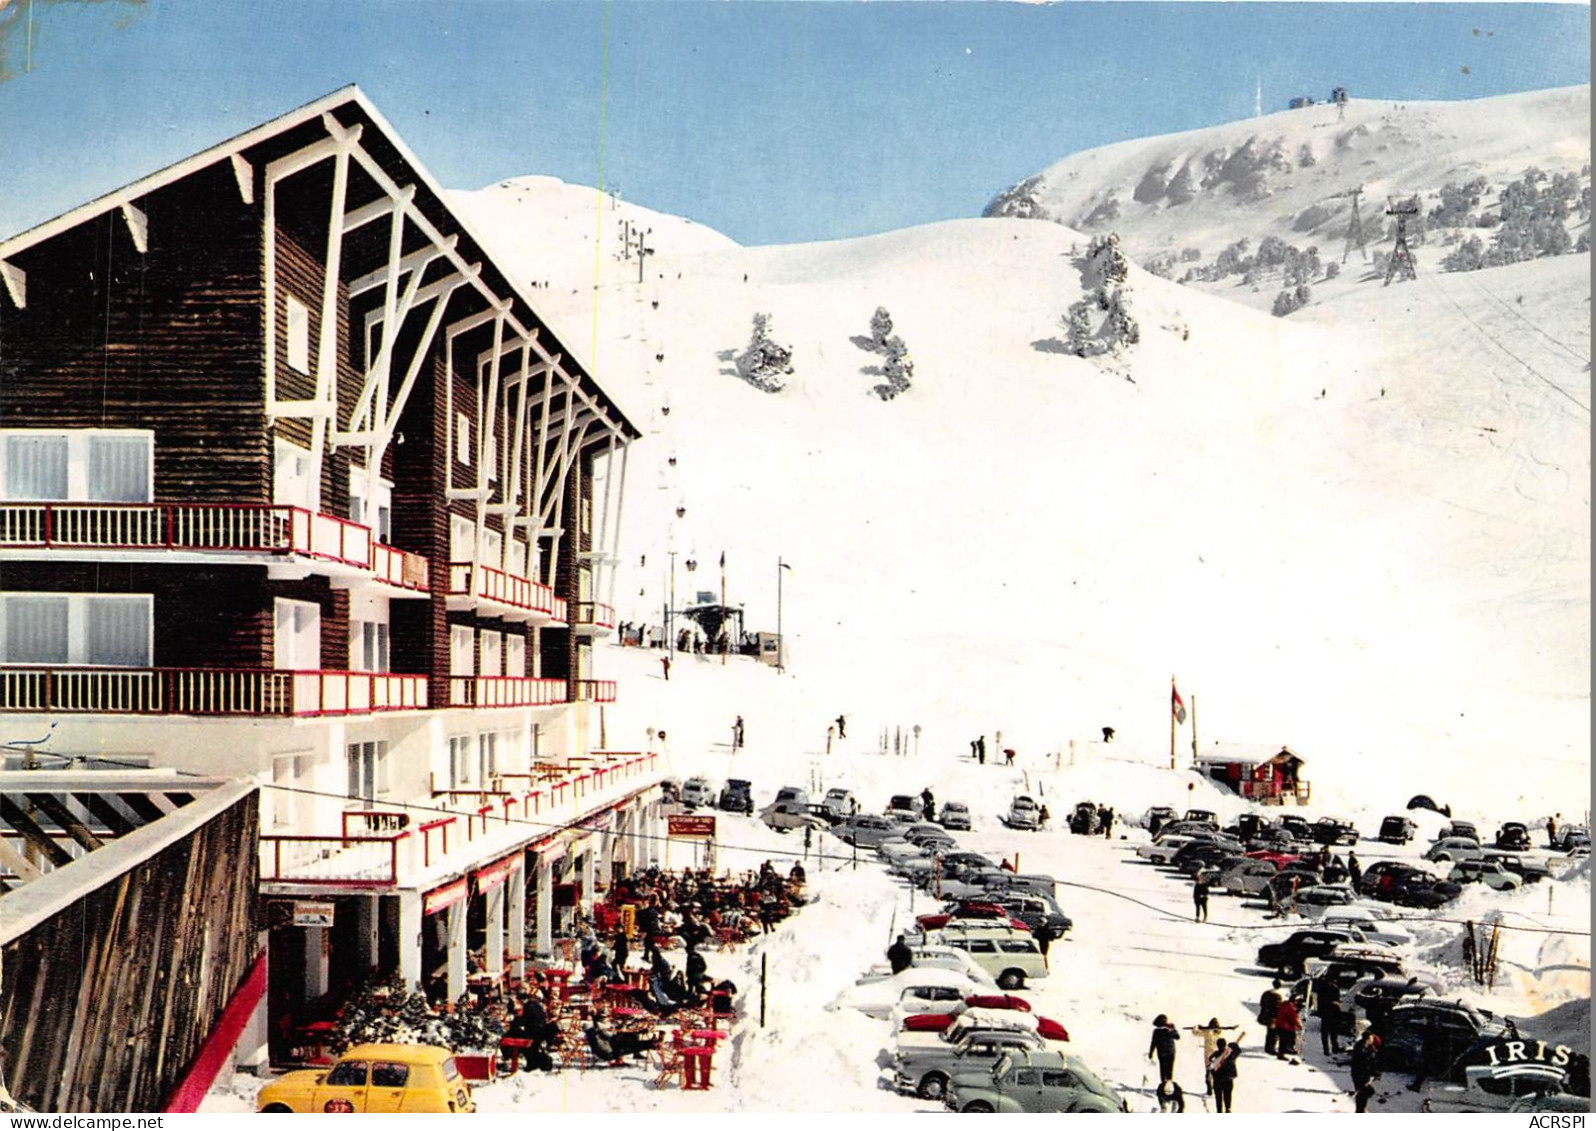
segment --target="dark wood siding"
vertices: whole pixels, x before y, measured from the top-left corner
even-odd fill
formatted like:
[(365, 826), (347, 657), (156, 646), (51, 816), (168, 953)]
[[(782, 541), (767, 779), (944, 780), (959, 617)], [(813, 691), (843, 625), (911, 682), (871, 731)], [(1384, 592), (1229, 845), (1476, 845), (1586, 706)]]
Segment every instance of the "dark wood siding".
[(28, 306), (22, 310), (0, 301), (0, 427), (55, 428), (152, 428), (155, 433), (155, 498), (165, 501), (249, 502), (269, 500), (271, 484), (263, 401), (258, 219), (241, 202), (230, 171), (204, 170), (139, 202), (148, 217), (148, 254), (136, 251), (121, 213), (110, 213), (15, 257), (28, 276)]

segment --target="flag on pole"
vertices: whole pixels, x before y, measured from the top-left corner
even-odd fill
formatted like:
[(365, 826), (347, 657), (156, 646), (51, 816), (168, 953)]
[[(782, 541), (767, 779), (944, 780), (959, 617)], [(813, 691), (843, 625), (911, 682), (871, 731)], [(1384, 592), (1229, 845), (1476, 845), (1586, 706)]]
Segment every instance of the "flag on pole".
[(1177, 723), (1185, 723), (1187, 716), (1186, 706), (1175, 685), (1172, 680), (1172, 713)]

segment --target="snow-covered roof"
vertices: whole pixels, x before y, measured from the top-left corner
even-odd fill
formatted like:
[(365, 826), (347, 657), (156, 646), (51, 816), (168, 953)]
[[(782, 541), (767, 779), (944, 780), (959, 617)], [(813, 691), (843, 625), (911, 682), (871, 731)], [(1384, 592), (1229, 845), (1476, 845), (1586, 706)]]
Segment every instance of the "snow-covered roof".
[(1300, 763), (1305, 760), (1287, 747), (1270, 744), (1236, 744), (1218, 746), (1199, 755), (1198, 760), (1202, 765), (1260, 765), (1282, 756)]

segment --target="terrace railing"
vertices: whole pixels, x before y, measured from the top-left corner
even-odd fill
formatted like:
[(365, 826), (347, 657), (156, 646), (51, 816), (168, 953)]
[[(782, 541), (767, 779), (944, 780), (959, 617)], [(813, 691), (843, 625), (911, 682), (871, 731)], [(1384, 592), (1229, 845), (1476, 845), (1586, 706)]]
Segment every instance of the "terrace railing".
[(427, 707), (427, 676), (384, 673), (234, 669), (0, 666), (0, 711), (113, 714), (299, 717), (332, 716), (421, 709)]
[(549, 706), (566, 701), (567, 683), (563, 680), (521, 677), (472, 676), (450, 676), (450, 706), (483, 708), (494, 707)]

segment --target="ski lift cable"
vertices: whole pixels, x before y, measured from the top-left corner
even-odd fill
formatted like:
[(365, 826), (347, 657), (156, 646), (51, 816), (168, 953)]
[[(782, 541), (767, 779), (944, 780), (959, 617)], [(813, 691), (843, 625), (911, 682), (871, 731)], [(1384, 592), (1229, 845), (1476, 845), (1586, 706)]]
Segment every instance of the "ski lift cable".
[(1492, 300), (1504, 310), (1518, 319), (1536, 333), (1564, 351), (1575, 361), (1589, 366), (1590, 358), (1582, 355), (1573, 347), (1548, 333), (1514, 306), (1478, 281), (1471, 278), (1466, 281), (1482, 295)]

